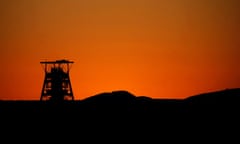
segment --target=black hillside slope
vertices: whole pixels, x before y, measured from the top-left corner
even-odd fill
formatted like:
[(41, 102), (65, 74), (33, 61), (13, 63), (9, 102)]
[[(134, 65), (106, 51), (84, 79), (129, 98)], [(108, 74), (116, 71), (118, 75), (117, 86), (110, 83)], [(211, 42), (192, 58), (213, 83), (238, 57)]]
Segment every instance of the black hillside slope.
[(141, 142), (143, 140), (155, 140), (155, 142), (162, 142), (164, 138), (175, 143), (177, 136), (181, 136), (182, 139), (193, 142), (201, 140), (205, 140), (209, 141), (209, 138), (215, 141), (222, 141), (227, 135), (231, 135), (231, 139), (227, 138), (227, 140), (239, 139), (236, 133), (239, 129), (240, 99), (240, 89), (229, 89), (220, 91), (191, 96), (185, 99), (155, 99), (145, 96), (136, 96), (126, 91), (116, 91), (108, 93), (103, 93), (89, 97), (83, 100), (75, 101), (56, 102), (30, 101), (0, 101), (0, 117), (2, 137), (11, 135), (25, 137), (31, 135), (39, 137), (38, 133), (42, 133), (44, 139), (53, 138), (57, 141), (61, 141), (61, 139), (70, 139), (74, 133), (79, 140), (79, 136), (82, 142), (84, 138), (89, 142), (93, 140), (94, 144), (96, 140), (110, 141), (115, 140), (132, 140)]
[(58, 118), (67, 118), (67, 120), (71, 121), (71, 119), (76, 120), (86, 120), (94, 118), (102, 119), (106, 119), (114, 117), (132, 119), (146, 119), (156, 121), (164, 121), (168, 122), (175, 121), (185, 121), (203, 119), (210, 119), (208, 118), (216, 119), (224, 117), (233, 118), (237, 117), (240, 112), (240, 88), (228, 89), (220, 91), (191, 96), (185, 99), (155, 99), (145, 96), (136, 96), (126, 91), (117, 91), (95, 95), (85, 99), (76, 101), (69, 101), (54, 103), (56, 102), (32, 101), (0, 101), (0, 113), (3, 119), (13, 118), (22, 119), (30, 117), (33, 119)]

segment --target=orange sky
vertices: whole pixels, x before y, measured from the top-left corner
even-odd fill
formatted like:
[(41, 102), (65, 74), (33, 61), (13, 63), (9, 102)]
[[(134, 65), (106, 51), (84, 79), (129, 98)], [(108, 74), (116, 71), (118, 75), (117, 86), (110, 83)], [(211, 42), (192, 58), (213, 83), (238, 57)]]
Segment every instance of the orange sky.
[(210, 91), (240, 87), (240, 12), (240, 1), (234, 0), (113, 0), (0, 0), (0, 59), (1, 69), (0, 100), (12, 100), (39, 99), (43, 83), (44, 73), (39, 62), (43, 60), (68, 59), (75, 61), (70, 73), (75, 99), (82, 99), (103, 92), (108, 92), (116, 90), (127, 90), (136, 95), (143, 95), (155, 98), (184, 98), (188, 96)]

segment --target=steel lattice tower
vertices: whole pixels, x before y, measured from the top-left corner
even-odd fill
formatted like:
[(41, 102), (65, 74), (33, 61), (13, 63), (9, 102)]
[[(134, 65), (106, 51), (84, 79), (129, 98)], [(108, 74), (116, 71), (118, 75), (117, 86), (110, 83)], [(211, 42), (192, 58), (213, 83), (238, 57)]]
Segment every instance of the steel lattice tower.
[(58, 60), (54, 61), (43, 61), (39, 63), (44, 67), (45, 76), (42, 89), (40, 100), (43, 101), (49, 100), (54, 101), (74, 100), (72, 88), (70, 80), (69, 73), (71, 66), (73, 63), (73, 61), (63, 60)]

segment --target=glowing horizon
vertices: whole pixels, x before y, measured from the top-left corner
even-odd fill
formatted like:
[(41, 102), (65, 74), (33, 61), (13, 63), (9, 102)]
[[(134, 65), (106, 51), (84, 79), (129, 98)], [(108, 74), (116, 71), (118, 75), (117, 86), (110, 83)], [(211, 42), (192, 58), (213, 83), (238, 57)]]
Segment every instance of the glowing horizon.
[(0, 36), (1, 54), (0, 63), (2, 67), (1, 72), (2, 79), (0, 93), (0, 100), (20, 100), (27, 99), (39, 101), (44, 77), (44, 73), (39, 62), (45, 60), (67, 59), (74, 61), (70, 74), (75, 99), (82, 99), (99, 93), (120, 90), (126, 90), (133, 94), (155, 98), (185, 98), (192, 95), (229, 88), (235, 88), (240, 87), (240, 68), (239, 64), (240, 42), (240, 31), (239, 27), (240, 19), (240, 2), (236, 0), (225, 0), (221, 1), (215, 0), (158, 0), (119, 0), (115, 1), (105, 0), (100, 1), (96, 0), (27, 0), (23, 1), (13, 0), (1, 0), (0, 4), (1, 12)]

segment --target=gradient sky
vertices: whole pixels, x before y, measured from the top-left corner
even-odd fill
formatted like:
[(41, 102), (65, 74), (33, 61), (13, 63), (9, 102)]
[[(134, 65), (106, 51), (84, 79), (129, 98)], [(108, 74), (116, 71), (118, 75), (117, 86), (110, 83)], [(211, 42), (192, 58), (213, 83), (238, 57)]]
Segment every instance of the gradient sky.
[(191, 95), (228, 88), (240, 87), (240, 0), (235, 0), (0, 0), (0, 62), (1, 68), (0, 99), (5, 100), (39, 100), (44, 76), (43, 70), (39, 62), (43, 60), (70, 59), (75, 62), (70, 72), (71, 80), (75, 99), (82, 99), (103, 92), (108, 92), (116, 90), (126, 90), (136, 95), (143, 95), (155, 98), (185, 98)]

